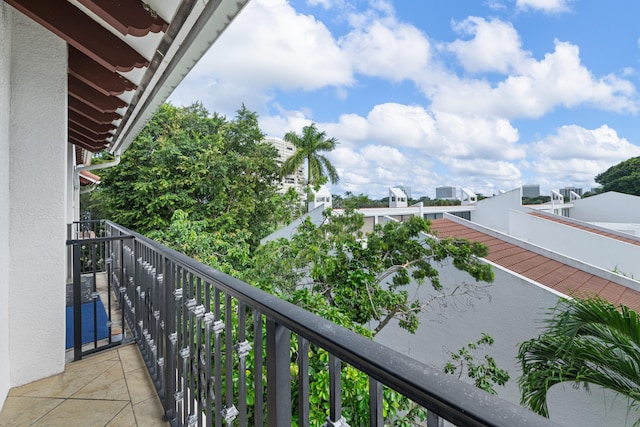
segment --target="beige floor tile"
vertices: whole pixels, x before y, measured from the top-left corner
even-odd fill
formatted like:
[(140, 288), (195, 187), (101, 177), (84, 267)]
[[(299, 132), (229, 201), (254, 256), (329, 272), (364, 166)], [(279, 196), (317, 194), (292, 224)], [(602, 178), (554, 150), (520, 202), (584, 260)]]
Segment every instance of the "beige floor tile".
[(145, 366), (144, 360), (141, 355), (138, 348), (136, 344), (126, 345), (117, 349), (125, 372), (136, 370), (140, 368)]
[(12, 389), (11, 395), (16, 396), (49, 397), (64, 398), (69, 397), (88, 384), (95, 378), (96, 374), (89, 372), (79, 373), (66, 373), (60, 374), (34, 382)]
[(49, 398), (19, 397), (13, 397), (9, 396), (5, 402), (0, 415), (0, 427), (11, 427), (30, 426), (35, 421), (42, 417), (59, 405), (64, 401), (63, 399)]
[(109, 369), (98, 376), (72, 396), (72, 398), (87, 399), (94, 399), (117, 400), (129, 401), (129, 393), (120, 362), (115, 362)]
[(85, 400), (69, 399), (58, 406), (36, 422), (34, 426), (68, 427), (73, 426), (104, 426), (116, 417), (129, 402), (117, 401), (93, 400)]
[(105, 427), (137, 427), (137, 425), (133, 410), (130, 401), (125, 408), (110, 422)]
[(142, 367), (134, 371), (125, 372), (125, 377), (131, 400), (131, 403), (134, 405), (151, 397), (157, 395), (152, 381), (146, 368)]
[(150, 398), (134, 405), (133, 404), (133, 409), (137, 423), (137, 426), (142, 427), (169, 426), (169, 423), (163, 419), (164, 415), (164, 411), (160, 402), (157, 396), (154, 396)]

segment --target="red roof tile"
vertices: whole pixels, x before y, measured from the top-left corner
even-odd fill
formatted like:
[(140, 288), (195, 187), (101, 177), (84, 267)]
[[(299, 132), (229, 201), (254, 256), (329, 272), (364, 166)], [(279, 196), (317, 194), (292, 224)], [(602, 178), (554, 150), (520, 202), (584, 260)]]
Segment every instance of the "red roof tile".
[[(485, 233), (480, 232), (463, 225), (447, 219), (431, 220), (433, 230), (439, 238), (456, 237), (484, 243), (489, 249), (487, 259), (503, 267), (555, 290), (569, 296), (583, 297), (592, 296), (598, 296), (609, 301), (614, 304), (624, 304), (635, 310), (640, 310), (640, 292), (634, 290), (570, 266), (550, 258), (533, 252)], [(621, 240), (616, 234), (611, 235)], [(573, 222), (567, 225), (574, 226)]]

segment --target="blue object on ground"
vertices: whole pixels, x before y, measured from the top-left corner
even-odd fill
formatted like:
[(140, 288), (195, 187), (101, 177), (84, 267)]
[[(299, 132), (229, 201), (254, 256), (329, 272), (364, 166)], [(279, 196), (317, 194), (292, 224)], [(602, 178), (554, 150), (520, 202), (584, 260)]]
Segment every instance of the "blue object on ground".
[[(82, 344), (90, 343), (94, 341), (94, 301), (81, 304), (82, 334)], [(97, 340), (108, 338), (107, 315), (104, 306), (100, 298), (95, 299), (97, 318)], [(74, 347), (74, 319), (73, 306), (66, 306), (66, 344), (65, 348), (70, 348)]]

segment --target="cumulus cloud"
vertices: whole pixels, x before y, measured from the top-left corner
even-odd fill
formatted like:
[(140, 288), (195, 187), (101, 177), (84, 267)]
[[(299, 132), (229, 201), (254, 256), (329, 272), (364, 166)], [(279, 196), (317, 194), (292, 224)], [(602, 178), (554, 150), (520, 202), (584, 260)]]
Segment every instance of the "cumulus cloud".
[(442, 144), (438, 152), (441, 156), (464, 159), (469, 158), (489, 158), (505, 160), (511, 160), (524, 157), (526, 153), (525, 149), (517, 144), (519, 137), (518, 131), (505, 119), (466, 115), (461, 115), (446, 113), (436, 113), (438, 134), (434, 142)]
[(506, 73), (512, 70), (520, 68), (521, 64), (531, 55), (527, 52), (523, 51), (519, 35), (511, 24), (495, 19), (488, 21), (480, 17), (470, 17), (462, 21), (454, 23), (453, 28), (460, 34), (474, 36), (469, 40), (457, 40), (446, 45), (446, 49), (455, 53), (458, 59), (467, 71), (474, 72), (493, 72)]
[(569, 5), (572, 0), (516, 0), (516, 5), (518, 9), (527, 10), (537, 10), (542, 11), (548, 13), (555, 13), (564, 12), (569, 10)]
[(512, 118), (522, 117), (529, 118), (539, 118), (559, 106), (570, 108), (582, 105), (590, 105), (597, 108), (617, 112), (636, 112), (638, 108), (635, 87), (628, 81), (613, 75), (597, 78), (581, 63), (578, 47), (570, 43), (556, 41), (554, 52), (546, 54), (543, 59), (539, 61), (532, 59), (519, 63), (517, 72), (495, 85), (486, 80), (478, 79), (465, 79), (452, 76), (438, 87), (433, 100), (433, 108), (440, 111), (457, 112), (468, 112)]
[(541, 139), (531, 144), (529, 151), (532, 171), (540, 175), (551, 175), (557, 177), (557, 181), (562, 181), (590, 188), (594, 183), (594, 177), (612, 165), (629, 158), (640, 155), (640, 147), (632, 144), (624, 138), (618, 136), (615, 130), (605, 125), (595, 129), (588, 129), (575, 125), (567, 125), (558, 129), (556, 133)]
[(176, 99), (187, 98), (182, 92), (201, 92), (200, 99), (209, 97), (212, 104), (232, 98), (236, 108), (243, 102), (252, 105), (254, 109), (270, 99), (269, 90), (275, 88), (290, 90), (299, 89), (308, 91), (330, 86), (348, 86), (354, 83), (351, 64), (346, 52), (341, 49), (326, 26), (312, 16), (299, 13), (285, 0), (253, 0), (238, 16), (190, 73), (189, 77), (171, 98)]
[(355, 28), (351, 31), (340, 41), (340, 45), (344, 52), (350, 59), (355, 70), (361, 74), (398, 81), (406, 79), (412, 79), (415, 75), (423, 72), (429, 61), (431, 48), (429, 41), (423, 33), (414, 26), (397, 22), (394, 18), (388, 16), (383, 18), (377, 17), (354, 20)]

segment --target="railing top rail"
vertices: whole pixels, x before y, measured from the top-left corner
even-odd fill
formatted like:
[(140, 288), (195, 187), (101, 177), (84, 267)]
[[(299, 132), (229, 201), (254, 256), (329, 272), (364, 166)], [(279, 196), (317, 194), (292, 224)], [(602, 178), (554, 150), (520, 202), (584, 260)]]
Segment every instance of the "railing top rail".
[(178, 264), (270, 318), (313, 343), (325, 349), (347, 363), (364, 372), (376, 380), (394, 389), (417, 403), (447, 419), (460, 425), (471, 426), (552, 426), (557, 424), (528, 410), (478, 389), (436, 369), (380, 344), (239, 280), (117, 224), (107, 221), (113, 227), (124, 233), (126, 237), (133, 237), (156, 250), (169, 260)]
[(70, 239), (66, 240), (66, 245), (72, 245), (78, 243), (78, 244), (87, 243), (98, 243), (103, 242), (120, 240), (130, 238), (128, 239), (132, 239), (135, 237), (132, 235), (117, 235), (119, 236), (99, 237), (90, 237), (74, 239)]

